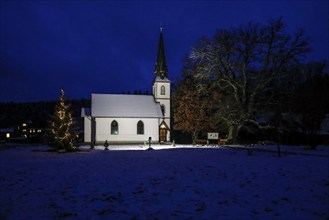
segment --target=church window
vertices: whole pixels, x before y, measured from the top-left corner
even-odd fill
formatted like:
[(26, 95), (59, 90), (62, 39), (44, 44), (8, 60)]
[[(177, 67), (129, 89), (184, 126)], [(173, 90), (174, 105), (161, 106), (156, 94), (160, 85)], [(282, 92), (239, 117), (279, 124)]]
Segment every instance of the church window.
[(165, 95), (165, 86), (161, 86), (161, 95)]
[(144, 134), (144, 123), (142, 121), (138, 121), (137, 126), (137, 134)]
[(113, 135), (117, 135), (119, 133), (118, 126), (118, 122), (114, 120), (113, 122), (112, 120), (111, 127), (111, 134)]

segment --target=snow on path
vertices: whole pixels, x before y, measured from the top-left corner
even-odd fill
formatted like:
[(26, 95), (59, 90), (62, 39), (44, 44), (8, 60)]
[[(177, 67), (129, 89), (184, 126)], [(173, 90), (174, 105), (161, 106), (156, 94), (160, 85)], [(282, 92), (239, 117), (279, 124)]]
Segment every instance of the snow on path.
[[(38, 147), (6, 149), (0, 151), (0, 219), (329, 219), (329, 159), (322, 157), (289, 155), (279, 158), (274, 154), (255, 152), (250, 156), (244, 151), (232, 149), (179, 148), (148, 151), (121, 151), (112, 146), (110, 151), (96, 150), (88, 152), (62, 154), (43, 152), (31, 152)], [(126, 146), (126, 148), (138, 149), (142, 146)], [(155, 149), (163, 148), (155, 145)]]

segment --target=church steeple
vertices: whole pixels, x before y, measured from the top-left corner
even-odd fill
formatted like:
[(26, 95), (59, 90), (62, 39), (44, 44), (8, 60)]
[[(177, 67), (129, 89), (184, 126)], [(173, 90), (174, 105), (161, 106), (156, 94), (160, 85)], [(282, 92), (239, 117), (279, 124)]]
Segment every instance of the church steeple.
[(155, 72), (155, 78), (153, 82), (153, 95), (156, 102), (160, 104), (163, 116), (163, 120), (159, 126), (159, 142), (165, 142), (170, 140), (170, 127), (171, 123), (170, 122), (171, 115), (170, 110), (171, 110), (170, 105), (170, 98), (171, 96), (170, 91), (171, 83), (168, 77), (168, 68), (166, 62), (164, 47), (162, 28), (160, 28), (160, 35), (158, 49), (157, 61), (155, 67), (154, 74)]
[(164, 47), (163, 39), (162, 26), (160, 29), (160, 34), (158, 50), (157, 61), (155, 65), (155, 69), (154, 72), (156, 77), (161, 77), (159, 78), (163, 79), (168, 77), (168, 70), (166, 62)]

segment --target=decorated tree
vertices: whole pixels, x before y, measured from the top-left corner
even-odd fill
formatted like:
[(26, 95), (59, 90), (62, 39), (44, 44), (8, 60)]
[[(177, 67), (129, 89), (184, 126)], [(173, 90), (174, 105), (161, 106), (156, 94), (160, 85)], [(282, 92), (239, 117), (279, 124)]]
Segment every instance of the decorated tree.
[(210, 128), (212, 124), (209, 115), (209, 111), (211, 98), (209, 98), (208, 94), (198, 89), (190, 72), (187, 72), (179, 82), (179, 87), (177, 87), (173, 93), (173, 103), (174, 107), (173, 110), (174, 128), (175, 130), (185, 132), (191, 134), (193, 143), (195, 142), (198, 137), (199, 132), (206, 130)]
[(76, 136), (75, 132), (73, 128), (74, 122), (72, 118), (72, 116), (70, 112), (70, 105), (65, 103), (64, 89), (61, 89), (61, 95), (59, 101), (56, 105), (55, 108), (54, 115), (51, 116), (52, 120), (50, 122), (51, 127), (50, 136), (50, 140), (51, 138), (49, 145), (55, 148), (59, 151), (72, 151), (76, 150), (76, 146), (75, 148), (74, 144), (76, 137)]

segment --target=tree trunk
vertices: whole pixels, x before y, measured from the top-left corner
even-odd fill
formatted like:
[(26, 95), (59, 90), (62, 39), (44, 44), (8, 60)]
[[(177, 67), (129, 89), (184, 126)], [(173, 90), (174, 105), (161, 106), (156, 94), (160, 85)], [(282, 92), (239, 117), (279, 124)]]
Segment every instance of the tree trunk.
[(196, 142), (198, 134), (198, 130), (194, 130), (192, 133), (192, 141), (193, 145), (196, 145)]
[(236, 125), (231, 125), (229, 126), (228, 135), (228, 140), (232, 141), (232, 143), (237, 143), (237, 139), (239, 131), (241, 127), (242, 126)]

